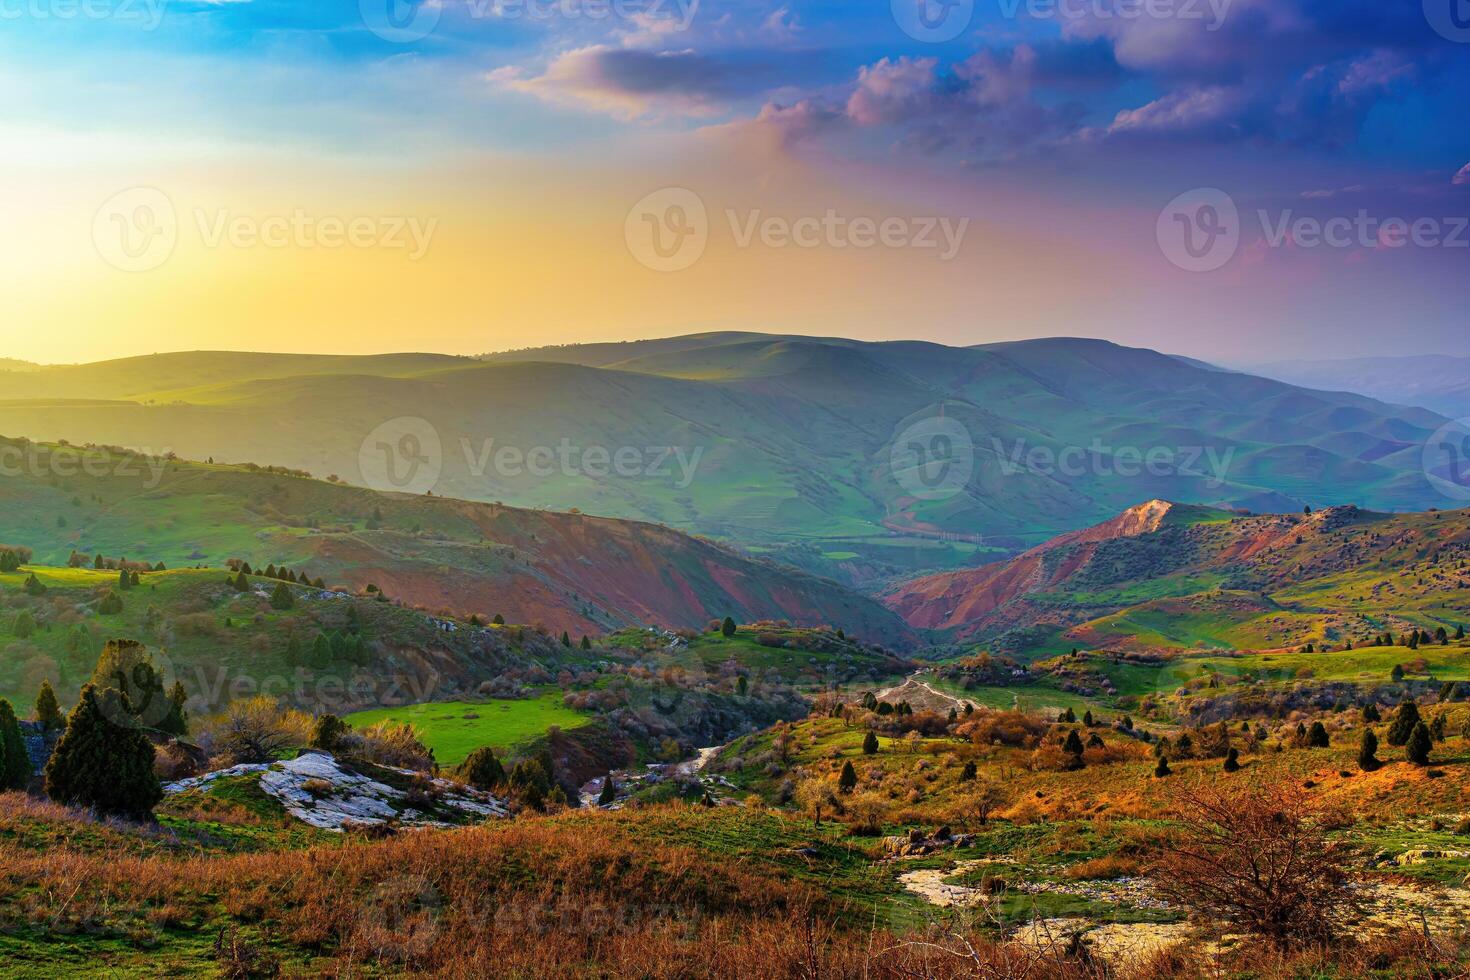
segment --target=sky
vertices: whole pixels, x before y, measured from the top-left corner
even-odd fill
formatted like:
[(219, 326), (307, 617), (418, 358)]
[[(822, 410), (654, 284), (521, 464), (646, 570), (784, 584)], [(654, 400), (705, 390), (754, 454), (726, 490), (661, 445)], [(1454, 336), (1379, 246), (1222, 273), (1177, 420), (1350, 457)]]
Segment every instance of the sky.
[(0, 189), (0, 356), (59, 363), (195, 348), (361, 353), (404, 349), (464, 353), (730, 329), (969, 344), (1037, 336), (1091, 336), (1240, 364), (1283, 358), (1470, 352), (1470, 132), (1463, 101), (1470, 82), (1470, 6), (1458, 0), (894, 0), (890, 3), (751, 0), (0, 0), (0, 146), (10, 177)]

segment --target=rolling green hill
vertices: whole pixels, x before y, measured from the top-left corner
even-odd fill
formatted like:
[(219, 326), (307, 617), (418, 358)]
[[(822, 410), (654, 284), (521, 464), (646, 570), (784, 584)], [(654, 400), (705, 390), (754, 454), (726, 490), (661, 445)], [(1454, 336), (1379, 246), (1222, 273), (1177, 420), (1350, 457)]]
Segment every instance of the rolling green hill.
[[(1099, 341), (1060, 339), (959, 348), (919, 342), (865, 343), (845, 340), (724, 333), (645, 342), (547, 348), (471, 359), (412, 354), (357, 358), (196, 352), (0, 374), (0, 433), (124, 445), (189, 457), (280, 465), (383, 489), (379, 458), (412, 449), (431, 470), (428, 482), (437, 495), (655, 521), (741, 544), (820, 573), (858, 582), (999, 558), (1149, 497), (1268, 510), (1350, 503), (1386, 510), (1419, 509), (1438, 502), (1420, 469), (1420, 445), (1444, 420), (1424, 410), (1393, 407), (1355, 395), (1316, 392)], [(959, 475), (952, 494), (929, 494), (917, 479), (949, 461)], [(938, 443), (925, 428), (941, 417), (957, 430)], [(402, 422), (385, 436), (382, 424), (407, 418), (417, 441), (400, 442)], [(528, 466), (524, 454), (539, 452), (544, 466)], [(625, 466), (608, 463), (621, 449)]]
[(231, 559), (302, 570), (332, 588), (357, 593), (372, 587), (394, 600), (460, 617), (501, 615), (512, 623), (541, 624), (554, 633), (595, 634), (632, 624), (695, 629), (728, 614), (743, 622), (782, 618), (802, 625), (831, 625), (887, 645), (907, 646), (913, 635), (896, 615), (841, 585), (657, 525), (425, 496), (382, 493), (281, 471), (149, 457), (122, 452), (0, 440), (0, 453), (12, 470), (0, 483), (0, 542), (32, 548), (37, 563), (66, 566), (76, 556), (88, 566), (97, 554), (177, 568), (199, 565), (221, 568)]

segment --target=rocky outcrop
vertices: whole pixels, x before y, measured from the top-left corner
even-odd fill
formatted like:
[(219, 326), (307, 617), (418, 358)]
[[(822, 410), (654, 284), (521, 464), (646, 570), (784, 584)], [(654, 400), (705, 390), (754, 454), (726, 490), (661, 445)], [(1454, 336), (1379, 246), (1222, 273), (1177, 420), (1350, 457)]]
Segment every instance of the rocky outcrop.
[(511, 815), (505, 801), (454, 782), (396, 768), (341, 761), (326, 753), (306, 752), (295, 759), (269, 764), (243, 764), (165, 785), (165, 793), (174, 794), (205, 788), (219, 779), (259, 774), (260, 789), (281, 804), (288, 814), (318, 829), (341, 831), (354, 826), (395, 825), (442, 827)]

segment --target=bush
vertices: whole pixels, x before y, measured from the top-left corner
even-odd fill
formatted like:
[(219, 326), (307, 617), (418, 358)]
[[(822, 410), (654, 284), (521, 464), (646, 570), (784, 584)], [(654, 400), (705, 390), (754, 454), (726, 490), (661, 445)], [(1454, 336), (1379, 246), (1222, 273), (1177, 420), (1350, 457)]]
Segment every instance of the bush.
[(222, 713), (205, 721), (200, 740), (221, 766), (245, 763), (268, 763), (308, 744), (314, 726), (310, 716), (298, 710), (280, 707), (271, 697), (259, 696), (232, 702)]
[(501, 762), (488, 745), (474, 749), (457, 770), (459, 777), (470, 786), (485, 791), (493, 791), (505, 786), (507, 775)]
[(407, 723), (395, 725), (386, 720), (365, 729), (349, 730), (338, 742), (338, 752), (378, 764), (419, 771), (432, 771), (436, 767), (431, 751), (422, 742), (413, 726)]
[(1389, 745), (1398, 747), (1406, 745), (1415, 728), (1420, 722), (1420, 716), (1416, 704), (1412, 701), (1406, 701), (1401, 704), (1387, 733), (1387, 740)]
[(862, 752), (867, 755), (872, 755), (877, 753), (879, 748), (879, 743), (876, 734), (870, 730), (865, 735), (862, 745)]
[(331, 752), (336, 750), (343, 737), (350, 732), (350, 727), (336, 715), (328, 713), (320, 716), (315, 720), (308, 742), (309, 747)]
[(1344, 912), (1356, 907), (1346, 854), (1325, 837), (1323, 813), (1306, 791), (1292, 783), (1251, 789), (1222, 789), (1203, 785), (1184, 792), (1178, 802), (1181, 829), (1162, 844), (1162, 855), (1151, 870), (1157, 888), (1173, 903), (1201, 917), (1221, 921), (1282, 947), (1318, 944), (1330, 939)]
[(35, 720), (42, 725), (46, 731), (59, 731), (65, 727), (66, 720), (60, 709), (58, 701), (51, 685), (48, 680), (43, 680), (37, 695), (34, 707)]

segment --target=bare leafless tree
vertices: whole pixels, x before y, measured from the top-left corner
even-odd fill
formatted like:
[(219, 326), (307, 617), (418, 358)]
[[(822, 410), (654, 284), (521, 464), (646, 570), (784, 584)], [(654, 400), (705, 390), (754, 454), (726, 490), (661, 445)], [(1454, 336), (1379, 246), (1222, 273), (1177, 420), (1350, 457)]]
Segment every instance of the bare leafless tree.
[(1166, 841), (1152, 872), (1158, 888), (1169, 900), (1203, 918), (1222, 921), (1281, 946), (1319, 944), (1329, 939), (1356, 905), (1345, 853), (1326, 836), (1330, 817), (1306, 791), (1293, 783), (1227, 789), (1201, 784), (1185, 790), (1177, 802), (1180, 826)]

